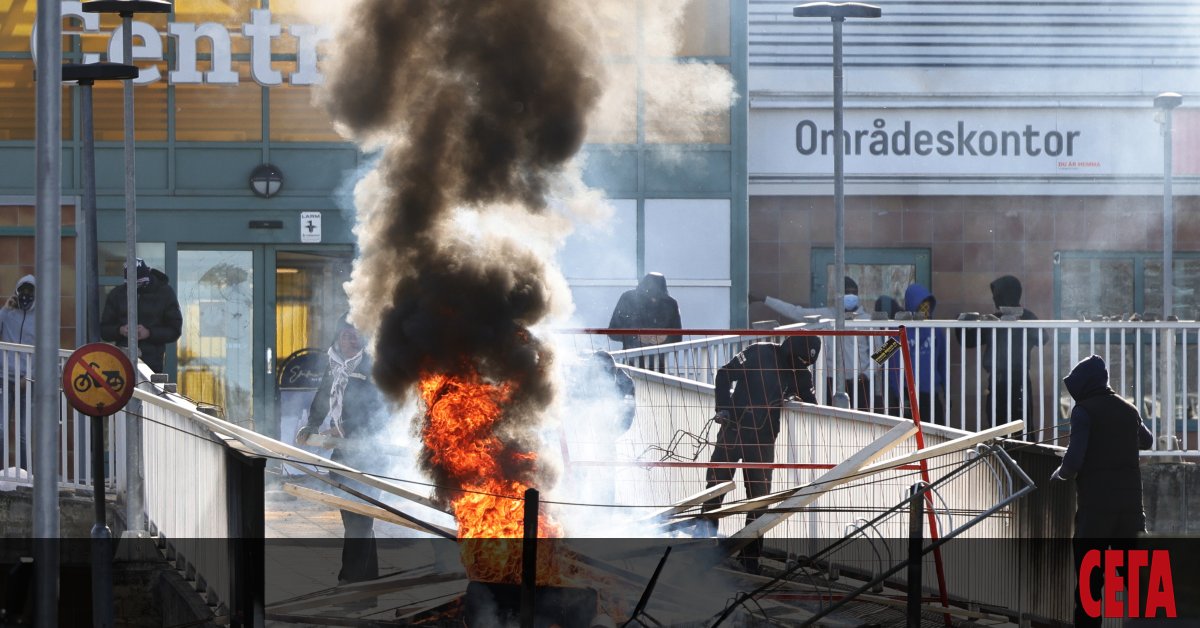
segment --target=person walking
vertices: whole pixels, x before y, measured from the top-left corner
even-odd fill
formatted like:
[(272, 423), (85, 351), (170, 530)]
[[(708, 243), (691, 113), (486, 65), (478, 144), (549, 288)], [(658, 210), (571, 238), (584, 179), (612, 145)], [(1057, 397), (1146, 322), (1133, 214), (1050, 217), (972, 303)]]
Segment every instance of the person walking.
[[(719, 369), (715, 381), (715, 420), (720, 426), (710, 461), (719, 465), (732, 462), (769, 463), (774, 461), (774, 446), (781, 428), (781, 412), (784, 402), (792, 396), (808, 403), (816, 403), (811, 368), (818, 358), (821, 350), (821, 340), (814, 336), (790, 336), (779, 344), (765, 342), (752, 344)], [(772, 472), (771, 468), (746, 468), (742, 472), (747, 498), (753, 498), (768, 494), (771, 488)], [(732, 480), (735, 469), (713, 466), (706, 472), (706, 487)], [(742, 551), (747, 569), (757, 570), (757, 559), (761, 552), (761, 540)], [(723, 495), (706, 501), (701, 508), (705, 512), (715, 509), (723, 502)], [(757, 519), (758, 513), (749, 511), (746, 518), (747, 525)]]
[[(869, 339), (843, 336), (836, 345), (839, 355), (827, 350), (824, 355), (824, 366), (828, 398), (832, 397), (834, 391), (833, 378), (839, 373), (843, 378), (844, 390), (852, 400), (852, 407), (862, 409), (871, 408), (874, 372), (874, 362), (870, 359), (871, 349)], [(748, 300), (752, 303), (761, 302), (777, 313), (794, 321), (801, 321), (804, 317), (816, 315), (826, 319), (833, 319), (836, 314), (833, 307), (803, 307), (769, 296), (764, 297), (751, 293)], [(843, 308), (846, 320), (870, 320), (870, 316), (861, 305), (857, 283), (849, 277), (844, 277)], [(823, 327), (833, 328), (831, 323), (822, 323)]]
[[(947, 339), (941, 330), (929, 328), (910, 328), (906, 331), (910, 349), (919, 409), (922, 421), (945, 425), (947, 419), (945, 406)], [(936, 305), (936, 297), (929, 289), (918, 283), (913, 283), (907, 289), (905, 295), (905, 309), (914, 313), (919, 321), (932, 318)], [(903, 366), (899, 351), (889, 361), (888, 374), (890, 390), (898, 392), (907, 404), (906, 389), (901, 384), (900, 373)], [(904, 413), (911, 418), (911, 407)]]
[[(370, 439), (380, 433), (386, 412), (383, 399), (373, 380), (371, 372), (372, 361), (366, 351), (362, 337), (343, 315), (338, 323), (332, 344), (328, 351), (328, 364), (311, 405), (307, 423), (298, 430), (294, 440), (297, 445), (307, 445), (310, 437), (318, 434), (325, 419), (329, 418), (331, 435), (338, 439), (330, 459), (358, 470), (368, 470), (379, 465), (378, 457), (371, 454)], [(341, 509), (340, 513), (344, 528), (344, 538), (341, 568), (338, 575), (339, 584), (373, 579), (379, 576), (377, 549), (372, 517)], [(370, 495), (376, 492), (338, 473), (331, 473), (330, 478)]]
[[(964, 330), (965, 345), (968, 349), (983, 345), (982, 366), (992, 374), (984, 380), (984, 395), (988, 398), (984, 405), (986, 415), (993, 423), (1023, 420), (1032, 412), (1033, 387), (1028, 374), (1028, 355), (1031, 349), (1038, 345), (1036, 334), (1017, 329), (996, 328)], [(1019, 308), (1018, 320), (1038, 320), (1037, 316), (1030, 310), (1021, 306), (1022, 286), (1018, 278), (1011, 275), (1004, 275), (991, 282), (990, 287), (996, 311), (994, 315), (1002, 320), (1009, 316), (1006, 307), (1010, 311)]]
[[(643, 277), (637, 288), (624, 292), (619, 299), (610, 318), (609, 329), (632, 329), (677, 330), (682, 328), (679, 307), (677, 301), (669, 295), (665, 278), (661, 273), (651, 272)], [(621, 343), (623, 349), (632, 349), (661, 344), (680, 342), (683, 336), (677, 334), (661, 333), (663, 334), (621, 335), (613, 335), (612, 339)]]
[[(1146, 427), (1137, 408), (1118, 395), (1109, 385), (1109, 376), (1105, 361), (1099, 355), (1093, 355), (1077, 363), (1063, 382), (1075, 403), (1070, 416), (1071, 428), (1070, 441), (1062, 463), (1051, 475), (1051, 481), (1075, 479), (1076, 508), (1073, 550), (1076, 572), (1076, 589), (1074, 619), (1076, 628), (1101, 626), (1101, 618), (1088, 616), (1082, 607), (1079, 572), (1084, 555), (1093, 550), (1132, 548), (1138, 534), (1146, 531), (1138, 450), (1150, 449), (1154, 437)], [(1091, 599), (1100, 599), (1101, 575), (1097, 570), (1089, 583)]]
[[(17, 453), (17, 467), (26, 468), (28, 459), (29, 412), (31, 388), (24, 385), (31, 366), (32, 355), (15, 352), (5, 352), (9, 357), (7, 367), (8, 376), (3, 383), (7, 412), (0, 430), (0, 436), (9, 440), (9, 444)], [(12, 295), (0, 310), (0, 342), (28, 345), (33, 345), (35, 341), (35, 329), (36, 281), (34, 275), (25, 275), (17, 281)], [(7, 466), (7, 460), (0, 460), (0, 469)], [(17, 430), (18, 421), (22, 421), (21, 429)]]
[[(150, 268), (142, 258), (136, 258), (137, 292), (137, 328), (135, 332), (138, 342), (139, 357), (154, 373), (164, 373), (165, 347), (179, 338), (182, 330), (182, 316), (177, 298), (166, 274), (156, 269)], [(106, 299), (100, 322), (100, 333), (103, 340), (125, 346), (129, 333), (128, 325), (127, 284), (122, 284), (111, 290)]]

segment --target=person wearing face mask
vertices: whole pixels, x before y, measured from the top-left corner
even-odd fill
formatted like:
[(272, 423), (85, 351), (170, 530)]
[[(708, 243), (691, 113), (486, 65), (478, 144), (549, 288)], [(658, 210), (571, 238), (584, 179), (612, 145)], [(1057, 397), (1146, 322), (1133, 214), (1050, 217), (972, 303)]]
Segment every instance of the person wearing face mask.
[[(834, 351), (825, 351), (826, 391), (832, 396), (834, 388), (832, 375), (839, 372), (844, 373), (844, 390), (854, 401), (853, 408), (864, 409), (871, 407), (872, 385), (875, 373), (874, 362), (870, 359), (871, 349), (869, 338), (840, 337), (837, 348), (841, 355), (835, 356)], [(823, 319), (834, 319), (836, 314), (832, 307), (803, 307), (769, 296), (763, 297), (751, 292), (748, 299), (752, 303), (761, 302), (783, 317), (799, 322), (809, 316), (819, 316)], [(844, 277), (843, 309), (846, 320), (870, 320), (870, 316), (861, 305), (858, 284), (849, 277)], [(821, 325), (832, 329), (832, 322)], [(840, 368), (835, 361), (843, 361)]]
[[(137, 325), (136, 333), (140, 359), (156, 373), (164, 373), (165, 346), (176, 341), (180, 337), (182, 329), (182, 316), (176, 295), (165, 273), (149, 267), (143, 259), (136, 257)], [(123, 284), (116, 287), (108, 294), (100, 320), (100, 333), (103, 340), (125, 346), (128, 336), (127, 313), (127, 286)]]
[[(946, 358), (948, 350), (946, 333), (938, 329), (908, 327), (907, 332), (920, 414), (922, 421), (945, 425), (947, 418), (945, 403), (946, 378)], [(929, 289), (915, 282), (907, 288), (905, 295), (905, 306), (907, 311), (913, 312), (917, 320), (926, 320), (932, 318), (937, 299)], [(896, 352), (889, 361), (887, 366), (890, 389), (903, 393), (906, 389), (900, 385), (900, 372), (903, 366), (900, 352)], [(911, 408), (905, 407), (905, 415), (911, 418)]]
[[(36, 282), (33, 275), (26, 275), (17, 281), (13, 294), (0, 311), (0, 342), (31, 345), (35, 342), (35, 318)], [(28, 410), (31, 386), (23, 386), (31, 365), (29, 354), (11, 353), (8, 368), (8, 379), (4, 382), (7, 405), (7, 420), (3, 424), (3, 432), (9, 439), (18, 432), (13, 429), (18, 418), (28, 417), (28, 413), (20, 410)], [(10, 448), (16, 447), (19, 467), (25, 468), (27, 459), (28, 430), (29, 426), (27, 422), (22, 426), (20, 443), (10, 442)], [(20, 396), (23, 408), (18, 407), (17, 400)]]

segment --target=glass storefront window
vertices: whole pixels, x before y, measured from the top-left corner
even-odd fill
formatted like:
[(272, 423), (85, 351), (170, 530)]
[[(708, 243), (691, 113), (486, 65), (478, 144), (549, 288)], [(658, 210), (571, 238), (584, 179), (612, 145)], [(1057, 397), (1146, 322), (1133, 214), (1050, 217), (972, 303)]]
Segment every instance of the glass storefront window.
[(729, 0), (690, 0), (685, 9), (682, 25), (682, 39), (678, 56), (729, 56), (731, 52), (730, 43), (730, 11)]
[(263, 138), (262, 119), (263, 88), (250, 77), (248, 62), (234, 62), (234, 68), (239, 74), (239, 84), (188, 84), (175, 86), (176, 141), (217, 141), (236, 142), (259, 141)]
[(631, 63), (614, 63), (609, 64), (606, 69), (609, 73), (609, 84), (602, 98), (598, 103), (588, 119), (588, 133), (586, 141), (590, 143), (617, 144), (632, 144), (637, 142), (637, 84), (637, 66)]
[[(22, 59), (0, 59), (0, 104), (0, 141), (19, 140), (34, 140), (36, 127), (35, 110), (36, 97), (33, 77), (34, 67), (32, 60)], [(62, 110), (62, 136), (64, 140), (72, 138), (72, 109), (68, 91), (64, 91)]]
[[(124, 273), (124, 267), (126, 256), (126, 246), (124, 242), (99, 242), (97, 247), (98, 259), (98, 275), (102, 277), (122, 277)], [(166, 257), (165, 250), (165, 244), (161, 242), (138, 242), (136, 248), (136, 256), (141, 258), (152, 268), (165, 271)]]
[[(694, 144), (729, 144), (731, 135), (729, 95), (732, 91), (732, 78), (726, 66), (697, 63), (661, 63), (645, 65), (643, 81), (649, 85), (655, 85), (656, 89), (645, 93), (645, 141), (649, 143)], [(716, 98), (724, 98), (727, 106), (698, 112), (691, 103), (714, 103)], [(724, 69), (724, 73), (717, 73), (716, 68)]]
[[(168, 85), (164, 80), (136, 87), (134, 101), (135, 141), (166, 141), (168, 132)], [(102, 81), (93, 86), (93, 109), (95, 140), (119, 142), (124, 140), (124, 89), (120, 81)], [(156, 64), (165, 77), (168, 65), (163, 62)]]
[(183, 330), (177, 345), (179, 389), (181, 393), (197, 402), (211, 404), (223, 410), (227, 419), (236, 423), (253, 425), (253, 407), (254, 373), (252, 368), (254, 307), (253, 252), (245, 250), (183, 250), (178, 252), (178, 298), (183, 316)]
[(272, 87), (269, 91), (270, 139), (274, 141), (295, 142), (340, 142), (345, 140), (334, 129), (333, 124), (324, 108), (313, 101), (316, 87), (291, 85), (287, 80), (295, 71), (297, 65), (293, 62), (275, 64), (283, 74), (285, 83)]
[(1135, 311), (1134, 260), (1130, 257), (1115, 258), (1107, 257), (1066, 257), (1060, 261), (1061, 280), (1059, 286), (1061, 316), (1067, 319), (1128, 314)]

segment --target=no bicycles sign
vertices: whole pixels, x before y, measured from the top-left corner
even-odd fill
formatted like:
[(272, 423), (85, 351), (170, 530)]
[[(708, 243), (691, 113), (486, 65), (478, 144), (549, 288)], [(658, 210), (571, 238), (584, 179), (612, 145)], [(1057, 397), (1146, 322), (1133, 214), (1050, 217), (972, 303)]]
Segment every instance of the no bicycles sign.
[(132, 396), (135, 384), (133, 367), (126, 355), (113, 345), (101, 343), (92, 343), (83, 346), (73, 352), (63, 367), (62, 380), (63, 391), (69, 403), (79, 412), (92, 416), (105, 416), (114, 414), (126, 405)]

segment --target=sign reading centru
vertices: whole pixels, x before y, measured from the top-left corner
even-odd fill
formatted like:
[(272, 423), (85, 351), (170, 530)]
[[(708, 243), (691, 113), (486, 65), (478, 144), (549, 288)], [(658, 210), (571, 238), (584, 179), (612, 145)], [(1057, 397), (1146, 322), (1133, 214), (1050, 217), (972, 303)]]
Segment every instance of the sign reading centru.
[(62, 375), (63, 392), (71, 406), (80, 412), (92, 416), (105, 416), (114, 414), (126, 405), (132, 396), (135, 385), (135, 371), (127, 356), (115, 346), (102, 343), (92, 343), (83, 346), (73, 352), (64, 365)]

